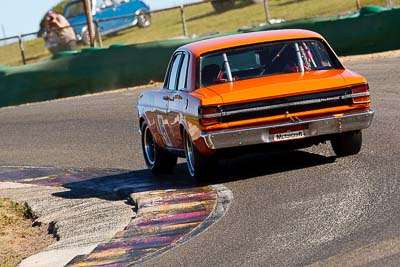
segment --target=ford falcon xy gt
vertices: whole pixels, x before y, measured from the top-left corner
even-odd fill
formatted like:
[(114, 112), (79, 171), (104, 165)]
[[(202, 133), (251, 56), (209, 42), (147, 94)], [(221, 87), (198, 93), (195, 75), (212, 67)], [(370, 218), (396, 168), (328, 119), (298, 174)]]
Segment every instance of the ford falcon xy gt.
[(140, 94), (137, 107), (138, 111), (144, 158), (149, 169), (156, 174), (170, 171), (176, 166), (178, 156), (186, 157), (187, 165), (190, 175), (199, 179), (210, 178), (213, 174), (219, 157), (227, 152), (231, 154), (240, 151), (251, 151), (256, 148), (266, 151), (281, 149), (298, 149), (330, 141), (333, 150), (338, 157), (353, 155), (360, 151), (362, 144), (362, 135), (361, 130), (369, 127), (373, 119), (374, 111), (370, 105), (370, 95), (368, 83), (364, 77), (344, 67), (325, 39), (317, 33), (304, 30), (278, 30), (228, 36), (200, 41), (180, 47), (173, 54), (166, 74), (163, 88), (157, 91), (147, 91)]

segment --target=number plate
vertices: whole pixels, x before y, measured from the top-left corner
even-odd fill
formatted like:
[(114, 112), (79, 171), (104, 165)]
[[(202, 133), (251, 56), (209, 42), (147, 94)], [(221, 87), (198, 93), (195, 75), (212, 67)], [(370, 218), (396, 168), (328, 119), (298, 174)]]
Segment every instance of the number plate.
[(289, 140), (300, 139), (305, 137), (305, 133), (304, 130), (301, 130), (297, 131), (287, 132), (281, 133), (277, 133), (273, 135), (273, 141), (276, 142)]

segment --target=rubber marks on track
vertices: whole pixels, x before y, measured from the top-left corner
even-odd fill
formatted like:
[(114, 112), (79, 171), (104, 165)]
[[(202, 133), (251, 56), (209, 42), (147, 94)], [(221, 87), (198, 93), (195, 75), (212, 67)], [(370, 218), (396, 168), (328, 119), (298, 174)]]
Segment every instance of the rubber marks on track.
[(130, 196), (132, 201), (134, 201), (138, 207), (137, 217), (122, 231), (118, 233), (111, 241), (100, 245), (91, 253), (87, 256), (78, 258), (67, 266), (110, 266), (114, 267), (125, 266), (141, 263), (162, 253), (181, 243), (185, 242), (211, 225), (223, 215), (232, 197), (230, 191), (222, 186), (214, 186), (189, 189), (152, 191), (151, 193), (135, 193)]
[(82, 255), (73, 259), (67, 266), (110, 266), (114, 267), (131, 266), (148, 260), (190, 239), (201, 232), (221, 218), (228, 208), (233, 197), (231, 191), (221, 185), (216, 185), (197, 187), (195, 183), (186, 177), (170, 179), (158, 179), (153, 177), (146, 171), (135, 171), (90, 169), (92, 170), (77, 169), (36, 168), (28, 167), (0, 167), (0, 181), (9, 181), (49, 186), (62, 186), (67, 188), (79, 190), (85, 189), (91, 191), (115, 192), (121, 199), (127, 198), (137, 209), (136, 216), (123, 231), (116, 234), (109, 242), (98, 245), (89, 255)]

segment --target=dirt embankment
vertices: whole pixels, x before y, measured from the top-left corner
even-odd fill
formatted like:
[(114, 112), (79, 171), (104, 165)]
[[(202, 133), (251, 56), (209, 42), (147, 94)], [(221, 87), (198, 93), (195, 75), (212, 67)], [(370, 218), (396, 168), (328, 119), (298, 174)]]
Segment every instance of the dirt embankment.
[(6, 199), (0, 199), (0, 266), (10, 267), (15, 266), (23, 259), (40, 251), (44, 248), (56, 241), (52, 236), (48, 234), (48, 226), (43, 224), (33, 227), (32, 222), (33, 216), (29, 208), (25, 205), (21, 204), (17, 204)]

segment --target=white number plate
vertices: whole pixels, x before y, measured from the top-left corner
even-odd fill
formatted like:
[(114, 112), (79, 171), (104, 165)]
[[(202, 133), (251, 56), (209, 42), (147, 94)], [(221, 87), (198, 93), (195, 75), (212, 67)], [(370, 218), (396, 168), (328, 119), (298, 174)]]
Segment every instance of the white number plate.
[(273, 139), (275, 143), (276, 142), (290, 140), (304, 138), (305, 136), (304, 130), (298, 130), (300, 131), (295, 131), (282, 133), (278, 133), (273, 135)]

